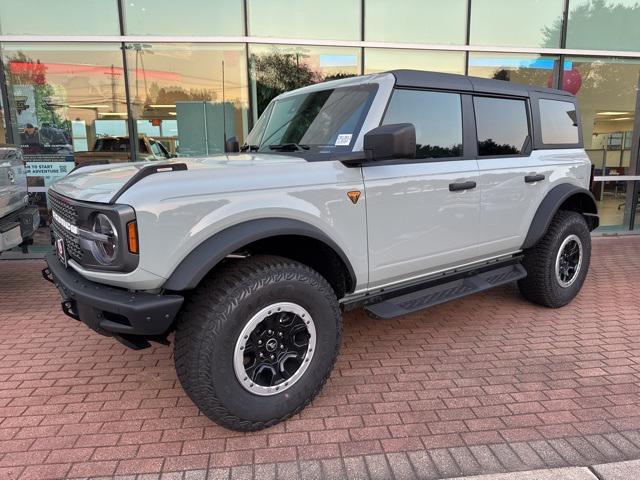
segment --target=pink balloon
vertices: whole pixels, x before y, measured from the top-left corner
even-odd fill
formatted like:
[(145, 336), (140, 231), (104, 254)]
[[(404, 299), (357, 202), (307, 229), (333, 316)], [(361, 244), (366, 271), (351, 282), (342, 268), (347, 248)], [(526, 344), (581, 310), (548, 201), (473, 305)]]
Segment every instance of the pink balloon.
[[(572, 66), (572, 69), (567, 71), (563, 72), (562, 86), (562, 90), (567, 91), (575, 95), (581, 87), (582, 83), (582, 78), (580, 72)], [(553, 85), (553, 75), (549, 75), (547, 82), (547, 86), (551, 88)]]

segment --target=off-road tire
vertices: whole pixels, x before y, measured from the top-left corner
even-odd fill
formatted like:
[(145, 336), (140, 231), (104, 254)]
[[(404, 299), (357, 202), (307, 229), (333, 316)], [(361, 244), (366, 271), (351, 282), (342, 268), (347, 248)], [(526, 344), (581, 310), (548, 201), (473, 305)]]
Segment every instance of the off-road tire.
[[(583, 216), (577, 212), (560, 210), (554, 217), (546, 233), (536, 245), (526, 251), (524, 256), (523, 265), (528, 273), (527, 277), (518, 281), (519, 290), (525, 298), (534, 303), (553, 308), (558, 308), (567, 304), (578, 294), (585, 280), (590, 265), (591, 243), (590, 231)], [(561, 245), (571, 234), (578, 237), (582, 245), (582, 263), (573, 283), (567, 287), (562, 286), (556, 276), (555, 264)]]
[[(278, 256), (255, 256), (237, 260), (230, 260), (202, 282), (186, 301), (177, 321), (175, 340), (175, 364), (178, 377), (186, 393), (206, 416), (222, 426), (238, 431), (251, 431), (263, 429), (284, 420), (300, 411), (318, 394), (332, 370), (339, 350), (342, 324), (341, 314), (335, 293), (326, 280), (315, 271), (303, 264)], [(294, 302), (308, 311), (314, 322), (317, 336), (315, 352), (302, 376), (284, 392), (268, 396), (259, 396), (244, 388), (234, 372), (233, 355), (238, 337), (250, 318), (262, 309), (276, 302)]]

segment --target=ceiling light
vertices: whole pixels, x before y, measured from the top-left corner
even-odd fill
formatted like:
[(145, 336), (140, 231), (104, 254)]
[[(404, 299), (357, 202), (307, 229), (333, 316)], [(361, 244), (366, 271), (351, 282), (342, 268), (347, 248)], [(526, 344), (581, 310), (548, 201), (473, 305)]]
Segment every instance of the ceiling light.
[(68, 105), (68, 108), (87, 109), (102, 109), (111, 108), (107, 105)]
[(599, 112), (595, 115), (608, 115), (606, 116), (613, 115), (628, 115), (632, 112), (626, 111), (605, 111), (603, 112)]

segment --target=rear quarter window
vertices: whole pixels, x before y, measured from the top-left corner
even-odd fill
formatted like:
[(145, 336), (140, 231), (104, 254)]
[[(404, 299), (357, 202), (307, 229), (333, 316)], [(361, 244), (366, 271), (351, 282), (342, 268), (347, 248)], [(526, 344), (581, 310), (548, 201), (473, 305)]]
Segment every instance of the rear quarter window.
[(542, 143), (550, 145), (576, 145), (579, 141), (579, 137), (576, 107), (574, 103), (564, 101), (545, 99), (539, 99), (541, 134)]

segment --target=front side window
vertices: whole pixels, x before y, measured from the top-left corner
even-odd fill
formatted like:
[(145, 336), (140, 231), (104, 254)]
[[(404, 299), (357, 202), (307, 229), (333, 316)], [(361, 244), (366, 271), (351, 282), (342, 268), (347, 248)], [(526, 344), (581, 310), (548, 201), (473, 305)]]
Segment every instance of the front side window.
[[(256, 150), (263, 152), (309, 150), (319, 153), (330, 153), (337, 148), (344, 150), (352, 145), (358, 133), (376, 89), (375, 85), (328, 89), (295, 95), (276, 100), (266, 113), (268, 118)], [(257, 127), (263, 128), (259, 120)], [(256, 138), (252, 134), (251, 139)]]
[(577, 113), (575, 105), (570, 102), (560, 101), (545, 99), (539, 99), (542, 143), (547, 144), (577, 144), (579, 140), (578, 131)]
[(474, 104), (478, 144), (478, 156), (510, 155), (520, 155), (529, 141), (529, 136), (526, 105), (524, 100), (487, 97), (474, 97)]
[(462, 116), (461, 99), (459, 94), (450, 93), (397, 89), (393, 94), (382, 124), (412, 123), (416, 131), (416, 158), (421, 159), (432, 158), (455, 157), (462, 156)]

